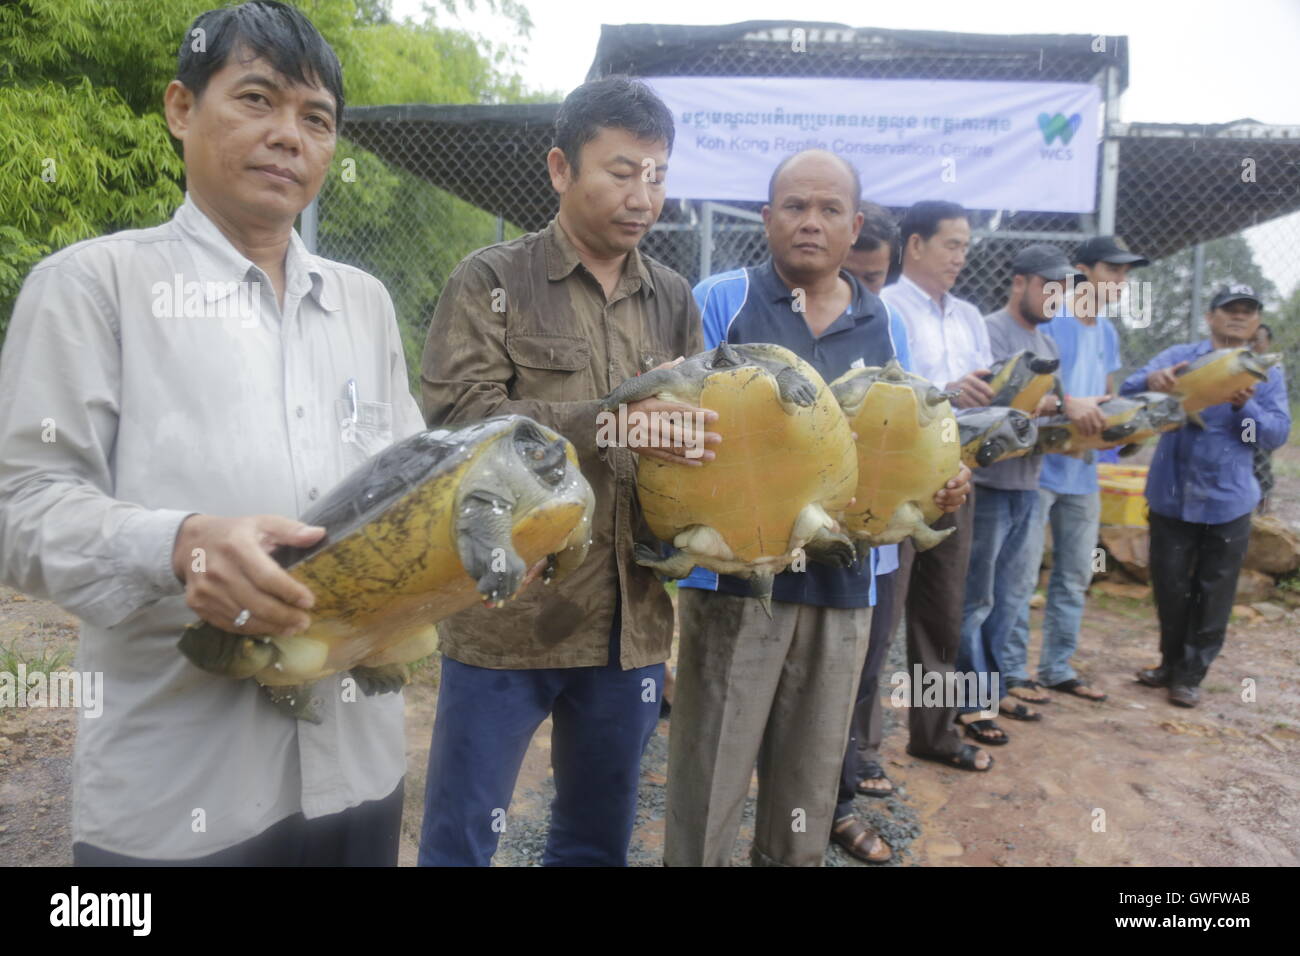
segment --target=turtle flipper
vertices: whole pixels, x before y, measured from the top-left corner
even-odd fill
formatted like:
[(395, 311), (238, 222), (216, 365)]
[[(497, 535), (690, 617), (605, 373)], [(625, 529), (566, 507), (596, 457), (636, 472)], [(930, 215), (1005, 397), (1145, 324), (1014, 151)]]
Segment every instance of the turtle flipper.
[(1123, 446), (1119, 451), (1118, 455), (1123, 458), (1130, 457), (1136, 454), (1143, 447), (1141, 443), (1134, 443)]
[(770, 572), (756, 571), (750, 580), (751, 596), (758, 600), (768, 618), (772, 619), (771, 606), (775, 575)]
[(513, 503), (500, 495), (484, 490), (474, 490), (462, 498), (456, 525), (457, 548), (463, 568), (476, 583), (478, 592), (490, 606), (499, 606), (514, 595), (520, 586), (527, 571), (524, 561), (514, 549), (512, 541)]
[(856, 375), (852, 377), (837, 381), (830, 386), (832, 395), (845, 413), (851, 415), (856, 414), (875, 380), (867, 375)]
[(684, 551), (678, 551), (667, 557), (661, 557), (653, 548), (639, 542), (634, 544), (634, 560), (638, 565), (650, 568), (672, 579), (678, 579), (686, 577), (696, 565), (696, 560)]
[(814, 384), (794, 367), (788, 366), (781, 369), (775, 376), (781, 401), (786, 405), (796, 405), (802, 407), (809, 407), (816, 402), (818, 391)]
[(309, 692), (309, 685), (303, 684), (270, 686), (262, 685), (261, 689), (265, 695), (276, 708), (289, 717), (320, 725), (322, 720)]
[(682, 376), (673, 368), (650, 371), (628, 379), (612, 390), (601, 402), (601, 411), (612, 411), (623, 405), (658, 395), (662, 392), (671, 392), (680, 390), (684, 384)]
[(363, 693), (369, 696), (400, 691), (409, 679), (409, 672), (406, 663), (391, 663), (377, 666), (355, 666), (349, 671)]
[(265, 640), (224, 631), (206, 622), (200, 622), (186, 627), (177, 646), (195, 665), (209, 672), (236, 679), (249, 678), (271, 664), (276, 658), (275, 648)]
[(809, 558), (819, 563), (835, 567), (846, 568), (851, 566), (856, 557), (855, 545), (845, 534), (824, 527), (817, 530), (802, 547)]

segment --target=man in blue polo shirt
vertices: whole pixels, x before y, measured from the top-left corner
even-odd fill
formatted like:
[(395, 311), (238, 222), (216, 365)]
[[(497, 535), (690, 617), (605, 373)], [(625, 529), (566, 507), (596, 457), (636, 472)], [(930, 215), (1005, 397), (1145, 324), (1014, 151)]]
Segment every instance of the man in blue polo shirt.
[[(834, 822), (847, 848), (859, 858), (883, 862), (892, 854), (883, 841), (854, 817), (833, 821), (837, 788), (855, 695), (868, 644), (874, 583), (870, 558), (846, 569), (815, 565), (776, 576), (770, 621), (743, 580), (695, 571), (679, 590), (680, 643), (667, 787), (665, 864), (675, 866), (728, 865), (755, 762), (759, 773), (758, 807), (751, 858), (755, 865), (820, 866)], [(853, 367), (882, 365), (896, 354), (903, 333), (880, 301), (840, 267), (863, 221), (857, 207), (862, 190), (855, 170), (834, 154), (812, 149), (785, 159), (774, 172), (763, 214), (772, 259), (763, 265), (708, 278), (694, 290), (703, 316), (706, 348), (720, 343), (772, 342), (792, 349), (829, 381)], [(942, 507), (959, 507), (968, 489), (961, 475), (935, 498)]]
[[(1223, 646), (1239, 573), (1248, 546), (1252, 512), (1260, 498), (1260, 487), (1253, 471), (1254, 447), (1271, 451), (1285, 443), (1291, 426), (1283, 368), (1278, 364), (1269, 370), (1267, 380), (1239, 391), (1230, 401), (1200, 411), (1205, 428), (1190, 424), (1161, 436), (1148, 476), (1151, 578), (1160, 626), (1161, 665), (1138, 672), (1137, 679), (1148, 686), (1167, 687), (1171, 703), (1192, 708), (1199, 702), (1199, 686)], [(1179, 370), (1215, 349), (1247, 347), (1259, 326), (1261, 302), (1249, 285), (1232, 285), (1217, 292), (1205, 317), (1211, 335), (1198, 343), (1172, 346), (1160, 353), (1122, 383), (1121, 394), (1130, 395), (1144, 390), (1173, 391)]]
[[(1095, 457), (1083, 458), (1051, 453), (1044, 456), (1039, 482), (1040, 518), (1027, 550), (1041, 559), (1046, 525), (1052, 526), (1052, 568), (1044, 614), (1043, 639), (1036, 682), (1015, 682), (1009, 692), (1030, 702), (1048, 702), (1042, 686), (1099, 703), (1107, 697), (1079, 676), (1070, 663), (1078, 644), (1087, 590), (1091, 581), (1100, 520), (1100, 494)], [(1115, 312), (1130, 268), (1148, 265), (1148, 260), (1129, 251), (1115, 236), (1103, 236), (1083, 242), (1074, 256), (1075, 268), (1087, 279), (1076, 286), (1076, 296), (1043, 330), (1057, 342), (1061, 363), (1058, 374), (1065, 394), (1063, 411), (1085, 434), (1099, 432), (1104, 422), (1096, 406), (1114, 394), (1113, 374), (1121, 367), (1118, 334), (1108, 314)], [(1027, 641), (1027, 630), (1019, 637)]]

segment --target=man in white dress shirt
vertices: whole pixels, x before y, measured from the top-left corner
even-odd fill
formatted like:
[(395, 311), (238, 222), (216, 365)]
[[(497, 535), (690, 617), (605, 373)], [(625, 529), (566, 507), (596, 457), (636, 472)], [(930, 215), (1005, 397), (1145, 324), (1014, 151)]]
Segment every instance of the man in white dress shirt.
[(188, 196), (169, 223), (80, 242), (35, 265), (18, 297), (0, 365), (0, 581), (63, 606), (83, 619), (76, 669), (103, 674), (102, 715), (80, 714), (73, 770), (73, 855), (75, 864), (396, 864), (404, 768), (402, 695), (344, 696), (338, 676), (314, 684), (320, 725), (285, 717), (251, 683), (211, 675), (194, 666), (176, 649), (181, 630), (198, 616), (229, 632), (289, 634), (305, 629), (314, 597), (268, 557), (278, 543), (308, 547), (324, 533), (294, 518), (370, 455), (423, 427), (408, 386), (402, 346), (390, 297), (380, 282), (362, 271), (310, 255), (291, 227), (317, 193), (329, 168), (343, 105), (341, 71), (336, 55), (304, 15), (280, 3), (254, 2), (202, 14), (185, 34), (176, 77), (164, 94), (167, 123), (184, 148)]
[[(897, 282), (885, 288), (880, 297), (903, 317), (914, 372), (941, 387), (962, 392), (952, 403), (963, 408), (987, 405), (994, 393), (980, 375), (987, 374), (991, 358), (987, 328), (977, 307), (949, 294), (966, 261), (971, 235), (967, 212), (958, 204), (941, 201), (922, 201), (909, 209), (900, 223), (902, 272)], [(919, 663), (925, 674), (953, 672), (959, 647), (965, 582), (970, 552), (975, 493), (974, 487), (962, 508), (942, 517), (932, 525), (936, 528), (955, 527), (957, 531), (931, 550), (916, 552), (909, 539), (900, 545), (896, 601), (905, 608), (909, 675)], [(915, 698), (909, 710), (909, 754), (964, 770), (986, 771), (994, 759), (981, 748), (963, 743), (955, 727), (958, 701), (944, 699), (941, 706), (920, 706)]]

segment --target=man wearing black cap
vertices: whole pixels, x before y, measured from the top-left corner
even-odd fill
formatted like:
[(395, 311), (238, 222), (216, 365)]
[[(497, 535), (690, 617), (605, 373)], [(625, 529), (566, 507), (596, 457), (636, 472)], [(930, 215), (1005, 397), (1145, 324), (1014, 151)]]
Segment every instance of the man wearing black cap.
[[(1149, 473), (1146, 491), (1149, 507), (1151, 577), (1160, 626), (1161, 665), (1137, 672), (1137, 679), (1148, 686), (1167, 687), (1170, 702), (1187, 708), (1198, 705), (1199, 686), (1223, 645), (1238, 577), (1249, 541), (1251, 513), (1261, 496), (1253, 471), (1254, 448), (1276, 449), (1286, 441), (1291, 425), (1282, 366), (1269, 368), (1267, 380), (1238, 391), (1230, 401), (1199, 412), (1205, 427), (1190, 423), (1161, 437)], [(1206, 318), (1210, 336), (1199, 343), (1171, 346), (1123, 382), (1121, 393), (1127, 395), (1146, 390), (1173, 391), (1179, 370), (1214, 349), (1246, 347), (1258, 329), (1262, 302), (1248, 285), (1230, 285), (1213, 296)]]
[[(966, 577), (961, 639), (957, 668), (961, 672), (988, 675), (986, 687), (1002, 689), (1012, 680), (1023, 686), (1029, 683), (1027, 670), (1029, 600), (1036, 578), (1038, 552), (1031, 555), (1027, 546), (1040, 519), (1038, 487), (1042, 456), (1034, 455), (1001, 462), (975, 471), (973, 479), (980, 489), (975, 505), (971, 558)], [(1021, 249), (1012, 260), (1013, 280), (1005, 307), (985, 317), (994, 362), (1026, 350), (1048, 359), (1059, 358), (1058, 346), (1041, 328), (1052, 319), (1068, 279), (1079, 277), (1063, 252), (1048, 244), (1034, 244)], [(991, 720), (978, 717), (983, 705), (970, 700), (960, 710), (966, 734), (988, 745), (1007, 744), (1009, 736)], [(1038, 720), (1041, 715), (1009, 695), (1000, 701), (999, 712), (1016, 720)], [(1062, 410), (1062, 400), (1052, 391), (1040, 402), (1036, 415), (1050, 415)]]
[[(1106, 695), (1088, 684), (1074, 669), (1070, 661), (1077, 647), (1087, 589), (1091, 580), (1100, 519), (1100, 493), (1095, 460), (1059, 455), (1045, 455), (1039, 477), (1040, 523), (1028, 548), (1041, 555), (1045, 524), (1050, 524), (1053, 544), (1052, 572), (1048, 587), (1037, 681), (1022, 685), (1011, 680), (1009, 691), (1027, 701), (1042, 703), (1049, 699), (1042, 686), (1093, 701), (1103, 701)], [(1129, 251), (1117, 237), (1104, 236), (1085, 241), (1074, 255), (1074, 265), (1085, 281), (1076, 284), (1075, 295), (1044, 329), (1059, 346), (1061, 363), (1058, 375), (1065, 394), (1063, 410), (1084, 435), (1099, 432), (1105, 423), (1096, 406), (1113, 394), (1113, 373), (1120, 368), (1119, 336), (1111, 320), (1125, 309), (1127, 275), (1132, 267), (1148, 264), (1146, 259)]]

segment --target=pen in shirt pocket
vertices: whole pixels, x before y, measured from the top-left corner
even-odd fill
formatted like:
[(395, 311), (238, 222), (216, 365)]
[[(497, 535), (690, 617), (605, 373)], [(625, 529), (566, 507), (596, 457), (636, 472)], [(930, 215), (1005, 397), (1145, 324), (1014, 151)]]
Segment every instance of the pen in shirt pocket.
[(346, 398), (350, 412), (351, 421), (358, 422), (359, 410), (357, 392), (356, 378), (349, 378), (346, 385)]

